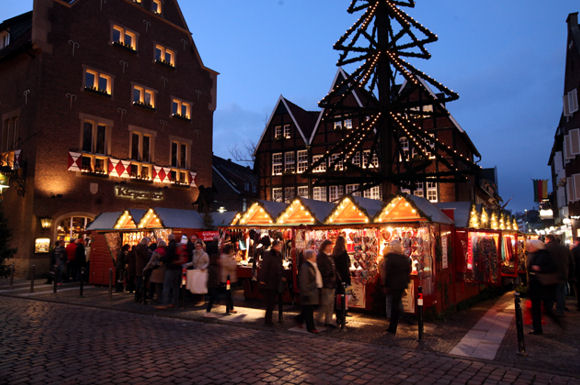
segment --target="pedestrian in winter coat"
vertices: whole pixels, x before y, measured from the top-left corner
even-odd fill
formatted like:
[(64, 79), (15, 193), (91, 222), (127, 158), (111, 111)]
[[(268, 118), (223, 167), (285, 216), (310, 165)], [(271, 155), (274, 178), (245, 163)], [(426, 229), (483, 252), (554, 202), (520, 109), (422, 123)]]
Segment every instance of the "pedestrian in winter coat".
[[(337, 278), (336, 293), (343, 296), (346, 295), (346, 287), (351, 285), (350, 268), (351, 264), (351, 260), (346, 250), (346, 242), (345, 237), (339, 236), (336, 241), (333, 251), (333, 256), (336, 266)], [(338, 324), (345, 324), (346, 320), (346, 309), (343, 313), (342, 306), (336, 305), (336, 316)], [(345, 299), (345, 305), (346, 303), (346, 297)]]
[(177, 306), (179, 298), (179, 289), (181, 284), (182, 262), (181, 264), (180, 250), (185, 250), (187, 242), (187, 236), (183, 245), (178, 245), (173, 234), (169, 234), (169, 243), (167, 248), (165, 257), (162, 261), (166, 268), (164, 278), (162, 299), (163, 305), (156, 307), (159, 309), (165, 309)]
[(60, 284), (62, 281), (62, 277), (64, 273), (67, 260), (66, 251), (62, 245), (61, 241), (55, 241), (55, 247), (53, 253), (54, 262), (55, 276), (56, 281)]
[(302, 309), (300, 319), (306, 323), (307, 329), (310, 332), (316, 334), (318, 333), (314, 323), (313, 313), (315, 308), (319, 303), (320, 295), (320, 291), (323, 286), (323, 279), (316, 262), (316, 251), (309, 249), (304, 251), (303, 256), (305, 260), (300, 270), (300, 277), (299, 281), (300, 289), (300, 302)]
[(553, 303), (555, 296), (556, 287), (559, 281), (558, 268), (556, 263), (543, 242), (539, 240), (529, 240), (526, 245), (526, 249), (528, 253), (529, 288), (528, 292), (532, 303), (532, 309), (533, 331), (529, 334), (539, 335), (543, 334), (542, 323), (542, 304), (543, 302), (545, 314), (559, 324), (561, 322), (553, 315)]
[(562, 316), (566, 310), (565, 301), (567, 290), (567, 286), (569, 275), (569, 271), (571, 256), (570, 250), (565, 246), (561, 244), (560, 239), (553, 235), (548, 235), (546, 239), (547, 243), (546, 248), (549, 253), (556, 264), (558, 276), (558, 281), (555, 294), (556, 306), (556, 314)]
[(574, 281), (575, 287), (575, 292), (577, 299), (577, 310), (580, 311), (580, 238), (575, 238), (575, 246), (572, 251), (573, 259), (572, 278), (573, 283)]
[(217, 301), (220, 290), (220, 273), (219, 258), (218, 239), (214, 239), (212, 242), (208, 242), (207, 247), (207, 252), (209, 256), (210, 263), (208, 269), (208, 279), (207, 283), (208, 287), (208, 301), (206, 311), (206, 317), (211, 316), (211, 310), (215, 302)]
[(226, 314), (237, 313), (234, 309), (232, 293), (232, 285), (237, 282), (237, 263), (235, 259), (235, 250), (233, 244), (229, 243), (223, 247), (220, 257), (220, 281), (222, 286), (225, 290), (226, 298)]
[(335, 298), (335, 292), (337, 280), (337, 275), (335, 263), (332, 253), (333, 248), (331, 240), (324, 240), (321, 245), (317, 257), (317, 265), (323, 280), (323, 287), (321, 290), (320, 306), (318, 316), (319, 323), (323, 323), (327, 327), (337, 327), (331, 323), (334, 310)]
[[(87, 263), (84, 242), (82, 238), (78, 238), (76, 242), (75, 257), (75, 262), (77, 275), (76, 279), (79, 280), (83, 279), (84, 281), (89, 275), (87, 270), (86, 272)], [(83, 268), (84, 270), (84, 276), (83, 273)]]
[(118, 253), (117, 258), (115, 262), (116, 280), (116, 292), (124, 292), (124, 282), (126, 277), (127, 271), (128, 255), (130, 251), (130, 245), (125, 244)]
[(401, 299), (407, 288), (410, 280), (411, 266), (411, 260), (404, 253), (401, 243), (397, 239), (389, 245), (388, 253), (385, 256), (385, 261), (384, 265), (385, 269), (384, 275), (387, 294), (391, 296), (391, 311), (390, 324), (387, 331), (395, 336), (397, 329), (400, 315)]
[(266, 308), (265, 319), (265, 324), (268, 326), (273, 326), (273, 312), (278, 296), (282, 294), (286, 278), (284, 277), (283, 258), (281, 251), (283, 246), (281, 241), (275, 240), (272, 244), (271, 249), (264, 253), (261, 267), (258, 278), (261, 286)]
[(203, 242), (201, 240), (197, 240), (194, 246), (192, 264), (193, 268), (199, 270), (206, 270), (208, 267), (210, 262), (209, 257), (204, 248)]
[(149, 260), (151, 256), (151, 252), (148, 247), (150, 240), (146, 237), (141, 240), (141, 242), (134, 248), (135, 256), (135, 265), (136, 279), (135, 302), (140, 302), (144, 300), (145, 293), (144, 270), (145, 266)]
[(144, 275), (150, 274), (149, 283), (150, 284), (149, 297), (153, 299), (157, 302), (161, 302), (162, 289), (164, 280), (165, 270), (165, 266), (162, 261), (166, 254), (166, 242), (160, 239), (157, 244), (157, 248), (153, 252), (147, 264), (144, 269)]
[(66, 280), (75, 280), (77, 275), (77, 271), (75, 259), (76, 255), (76, 250), (77, 246), (76, 241), (71, 241), (66, 247), (65, 249), (67, 257), (67, 264), (66, 269), (67, 271), (66, 276)]

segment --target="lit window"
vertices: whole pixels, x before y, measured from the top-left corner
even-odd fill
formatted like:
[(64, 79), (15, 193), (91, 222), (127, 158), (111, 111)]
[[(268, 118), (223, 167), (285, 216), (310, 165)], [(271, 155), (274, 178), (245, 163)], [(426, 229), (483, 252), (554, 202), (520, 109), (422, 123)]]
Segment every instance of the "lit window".
[(427, 185), (426, 192), (426, 199), (433, 203), (437, 203), (438, 201), (438, 186), (436, 182), (427, 182), (426, 185)]
[(284, 200), (286, 203), (290, 203), (296, 196), (296, 191), (295, 187), (291, 186), (292, 187), (286, 187), (284, 190)]
[(142, 0), (131, 0), (135, 3), (140, 4), (142, 3)]
[(132, 132), (131, 137), (131, 153), (130, 155), (131, 159), (146, 162), (151, 162), (151, 151), (152, 139), (150, 135), (146, 135), (139, 132)]
[(274, 139), (281, 139), (282, 137), (282, 126), (278, 125), (274, 127)]
[(287, 124), (283, 126), (283, 135), (285, 139), (290, 139), (292, 138), (292, 134), (291, 125)]
[(352, 119), (345, 119), (343, 125), (344, 123), (344, 128), (347, 129), (352, 129), (353, 127)]
[(285, 166), (284, 167), (284, 171), (287, 173), (295, 173), (296, 168), (295, 159), (295, 154), (292, 150), (292, 152), (286, 152), (284, 155), (284, 162)]
[(172, 116), (187, 119), (191, 119), (191, 107), (192, 107), (191, 103), (187, 102), (184, 101), (180, 99), (174, 98), (172, 101)]
[(297, 172), (300, 173), (304, 173), (308, 167), (308, 154), (307, 150), (301, 150), (297, 152), (298, 163), (297, 166)]
[(10, 33), (6, 31), (4, 31), (0, 33), (0, 50), (6, 48), (10, 43)]
[(162, 4), (161, 0), (152, 0), (152, 11), (157, 14), (161, 14), (162, 12)]
[[(315, 173), (322, 173), (326, 172), (326, 164), (325, 162), (321, 162), (313, 171)], [(324, 155), (314, 155), (312, 158), (312, 160), (313, 164), (320, 160), (323, 156)]]
[(272, 175), (276, 176), (277, 175), (282, 175), (283, 169), (283, 157), (282, 153), (275, 153), (273, 154), (272, 155)]
[(340, 154), (332, 154), (329, 160), (329, 168), (332, 168), (332, 165), (334, 165), (334, 170), (337, 171), (342, 171), (344, 167), (343, 162), (343, 161)]
[(85, 69), (85, 89), (103, 94), (110, 95), (112, 94), (112, 80), (111, 76), (91, 69)]
[(313, 188), (313, 198), (314, 200), (323, 201), (327, 201), (327, 194), (326, 187), (320, 186)]
[(352, 164), (358, 167), (361, 167), (361, 152), (358, 151), (353, 155), (352, 160)]
[(175, 52), (172, 50), (161, 45), (157, 44), (155, 46), (155, 62), (160, 63), (168, 65), (172, 67), (175, 67)]
[(142, 86), (134, 85), (133, 88), (133, 104), (142, 106), (147, 107), (153, 109), (155, 108), (155, 96), (156, 92), (153, 90)]
[(428, 145), (430, 150), (429, 155), (429, 159), (436, 159), (435, 153), (436, 155), (435, 146), (435, 134), (433, 133), (429, 133), (429, 137), (432, 139), (427, 139), (426, 141)]
[(184, 169), (188, 169), (189, 157), (188, 155), (189, 151), (189, 144), (178, 141), (171, 141), (171, 166), (180, 168)]
[(308, 199), (309, 197), (309, 190), (308, 186), (298, 186), (297, 192), (298, 190), (298, 196), (303, 198)]
[(352, 195), (355, 196), (361, 196), (361, 192), (359, 191), (357, 191), (359, 187), (359, 185), (357, 184), (348, 184), (350, 185), (346, 185), (346, 194)]
[(335, 121), (334, 122), (333, 124), (334, 130), (341, 130), (343, 127), (343, 123), (340, 116), (337, 116), (336, 119), (340, 119)]
[(377, 200), (382, 200), (381, 187), (379, 186), (375, 186), (366, 190), (365, 190), (363, 194), (365, 198)]
[(104, 124), (92, 121), (83, 121), (82, 132), (82, 136), (81, 140), (82, 144), (82, 151), (87, 153), (100, 154), (106, 154), (107, 150), (108, 134), (107, 126)]
[(414, 195), (420, 197), (424, 197), (424, 183), (422, 182), (418, 182), (414, 191)]
[(406, 159), (404, 160), (408, 161), (409, 160), (409, 156), (410, 146), (408, 138), (404, 137), (400, 137), (400, 148), (402, 155), (399, 155), (400, 160)]
[(135, 33), (115, 24), (112, 32), (112, 40), (114, 44), (120, 45), (135, 51), (137, 50), (137, 38)]
[(344, 194), (344, 186), (330, 186), (329, 189), (329, 201), (332, 202), (339, 200)]
[(379, 164), (378, 156), (374, 150), (371, 156), (371, 150), (365, 150), (363, 154), (363, 164), (362, 168), (378, 168)]
[(272, 191), (272, 200), (275, 202), (282, 202), (283, 200), (283, 189), (281, 188), (273, 188)]

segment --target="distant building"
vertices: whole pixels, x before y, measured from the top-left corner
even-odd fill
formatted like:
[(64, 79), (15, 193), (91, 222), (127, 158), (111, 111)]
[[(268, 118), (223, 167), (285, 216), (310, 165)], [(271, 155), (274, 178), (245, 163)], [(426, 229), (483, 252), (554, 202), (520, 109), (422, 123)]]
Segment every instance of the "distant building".
[[(330, 202), (336, 201), (346, 194), (351, 194), (379, 200), (396, 191), (383, 192), (379, 186), (361, 191), (359, 183), (330, 183), (315, 185), (312, 180), (304, 175), (304, 171), (345, 135), (361, 122), (350, 116), (335, 116), (332, 124), (322, 122), (325, 111), (307, 111), (281, 96), (277, 103), (257, 145), (255, 168), (259, 177), (259, 195), (261, 199), (289, 202), (296, 196)], [(471, 175), (466, 183), (445, 183), (428, 182), (419, 184), (412, 193), (434, 202), (467, 201), (480, 203), (494, 209), (499, 208), (500, 197), (497, 192), (497, 178), (483, 169), (481, 175)], [(423, 107), (426, 111), (409, 111), (419, 117), (420, 124), (434, 136), (444, 143), (451, 146), (469, 159), (479, 158), (480, 154), (465, 131), (442, 104)], [(362, 150), (357, 152), (352, 159), (352, 165), (364, 169), (379, 167), (379, 160), (376, 155), (371, 156), (372, 138), (362, 144)], [(422, 97), (418, 90), (403, 83), (398, 91), (403, 98), (416, 99)], [(418, 154), (410, 140), (402, 138), (401, 143), (405, 155), (409, 160)], [(343, 163), (334, 164), (335, 170), (356, 177), (358, 172)], [(354, 90), (346, 99), (345, 104), (361, 105), (361, 99)], [(331, 87), (333, 88), (345, 79), (347, 74), (340, 68)], [(433, 157), (429, 170), (445, 170), (443, 163)], [(313, 172), (322, 174), (329, 171), (330, 164), (320, 164)], [(401, 191), (410, 193), (409, 189)]]
[(216, 97), (217, 73), (204, 66), (176, 0), (88, 1), (35, 0), (33, 11), (5, 21), (0, 25), (0, 111), (2, 133), (0, 137), (3, 170), (11, 187), (3, 192), (4, 208), (14, 235), (17, 271), (24, 275), (33, 262), (40, 273), (48, 269), (47, 249), (58, 239), (69, 241), (82, 235), (87, 225), (101, 212), (133, 208), (162, 207), (191, 209), (198, 196), (198, 186), (212, 186), (212, 131)]
[(230, 159), (224, 159), (214, 155), (212, 168), (213, 172), (213, 189), (214, 201), (212, 207), (212, 211), (232, 211), (241, 212), (245, 211), (252, 202), (258, 198), (258, 178), (252, 169), (235, 163)]
[(566, 48), (566, 61), (563, 97), (563, 110), (558, 123), (550, 156), (549, 163), (551, 168), (553, 193), (552, 206), (556, 224), (571, 224), (573, 236), (580, 236), (580, 116), (578, 98), (578, 91), (580, 87), (580, 27), (578, 23), (578, 12), (569, 14), (567, 19), (568, 33)]

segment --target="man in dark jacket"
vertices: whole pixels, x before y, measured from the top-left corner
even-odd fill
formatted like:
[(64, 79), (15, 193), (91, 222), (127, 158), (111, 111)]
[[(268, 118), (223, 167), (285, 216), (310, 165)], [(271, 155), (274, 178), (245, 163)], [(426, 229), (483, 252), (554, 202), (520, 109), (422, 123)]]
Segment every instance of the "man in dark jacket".
[(314, 324), (313, 314), (314, 308), (319, 304), (320, 290), (323, 286), (323, 282), (321, 274), (317, 267), (316, 258), (316, 251), (309, 249), (304, 251), (304, 257), (305, 261), (300, 270), (300, 277), (299, 281), (300, 285), (300, 302), (302, 310), (300, 319), (306, 323), (308, 332), (315, 334), (319, 333)]
[(135, 298), (135, 302), (139, 303), (143, 301), (145, 293), (144, 286), (144, 275), (143, 271), (145, 266), (149, 260), (151, 256), (151, 252), (148, 246), (150, 240), (147, 238), (143, 238), (140, 243), (140, 244), (135, 247), (135, 271), (136, 279)]
[[(166, 267), (163, 286), (163, 292), (162, 296), (163, 300), (163, 305), (157, 306), (158, 309), (165, 309), (177, 306), (179, 298), (179, 289), (181, 282), (181, 276), (182, 268), (179, 255), (178, 245), (173, 234), (169, 234), (169, 241), (166, 256), (162, 261)], [(184, 243), (187, 244), (187, 238)]]
[(575, 292), (577, 299), (577, 310), (580, 311), (580, 238), (576, 238), (574, 243), (575, 247), (572, 250), (572, 269), (571, 269), (573, 273), (571, 274), (572, 280), (575, 284)]
[[(84, 270), (86, 267), (86, 256), (85, 251), (84, 242), (82, 238), (78, 238), (76, 242), (77, 246), (75, 250), (75, 262), (77, 270), (77, 275), (76, 279), (80, 281), (81, 279), (85, 280), (88, 276), (88, 272)], [(84, 276), (83, 274), (84, 271)]]
[(337, 327), (332, 324), (332, 316), (334, 312), (335, 298), (335, 293), (337, 281), (337, 275), (335, 262), (332, 253), (332, 242), (329, 240), (324, 240), (321, 245), (317, 257), (317, 264), (323, 280), (323, 287), (321, 290), (321, 295), (318, 316), (318, 321), (326, 327)]
[(387, 294), (391, 296), (391, 315), (389, 328), (386, 330), (395, 336), (397, 329), (400, 315), (401, 299), (407, 288), (410, 280), (411, 266), (411, 260), (403, 254), (402, 246), (399, 241), (394, 241), (390, 244), (388, 254), (384, 257), (386, 261), (384, 265), (385, 267), (385, 286), (387, 290)]
[(266, 252), (263, 257), (263, 261), (259, 275), (259, 280), (262, 290), (266, 307), (265, 320), (265, 324), (268, 326), (273, 326), (273, 312), (276, 302), (276, 300), (281, 291), (282, 284), (286, 280), (284, 276), (283, 259), (281, 252), (282, 246), (282, 242), (277, 240), (272, 243), (270, 251)]
[(560, 239), (553, 235), (548, 235), (546, 239), (546, 248), (556, 264), (559, 281), (556, 287), (555, 299), (556, 301), (556, 314), (562, 316), (566, 308), (565, 303), (567, 283), (569, 276), (569, 269), (571, 256), (568, 248), (561, 244)]

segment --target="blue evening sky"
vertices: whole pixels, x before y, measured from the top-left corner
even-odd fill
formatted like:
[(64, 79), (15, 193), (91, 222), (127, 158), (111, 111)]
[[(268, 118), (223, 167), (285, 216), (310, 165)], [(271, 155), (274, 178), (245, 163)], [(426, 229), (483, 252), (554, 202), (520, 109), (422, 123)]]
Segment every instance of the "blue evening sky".
[[(533, 206), (532, 178), (549, 178), (550, 174), (547, 163), (554, 132), (562, 110), (563, 78), (564, 74), (567, 14), (580, 10), (577, 0), (546, 1), (542, 0), (479, 1), (467, 0), (418, 0), (415, 9), (404, 8), (409, 14), (438, 35), (439, 41), (427, 47), (434, 56), (430, 61), (414, 60), (413, 64), (460, 94), (460, 100), (449, 104), (448, 108), (471, 137), (483, 156), (481, 164), (486, 167), (498, 167), (500, 193), (506, 201), (511, 198), (509, 209), (522, 210)], [(356, 19), (345, 11), (351, 0), (181, 0), (181, 7), (205, 65), (221, 73), (218, 85), (218, 109), (215, 114), (214, 133), (214, 153), (227, 158), (231, 157), (230, 149), (236, 146), (242, 151), (247, 144), (257, 141), (280, 93), (305, 109), (316, 109), (318, 100), (325, 95), (335, 74), (338, 55), (331, 46)], [(3, 0), (0, 9), (0, 21), (32, 9), (32, 0)]]

